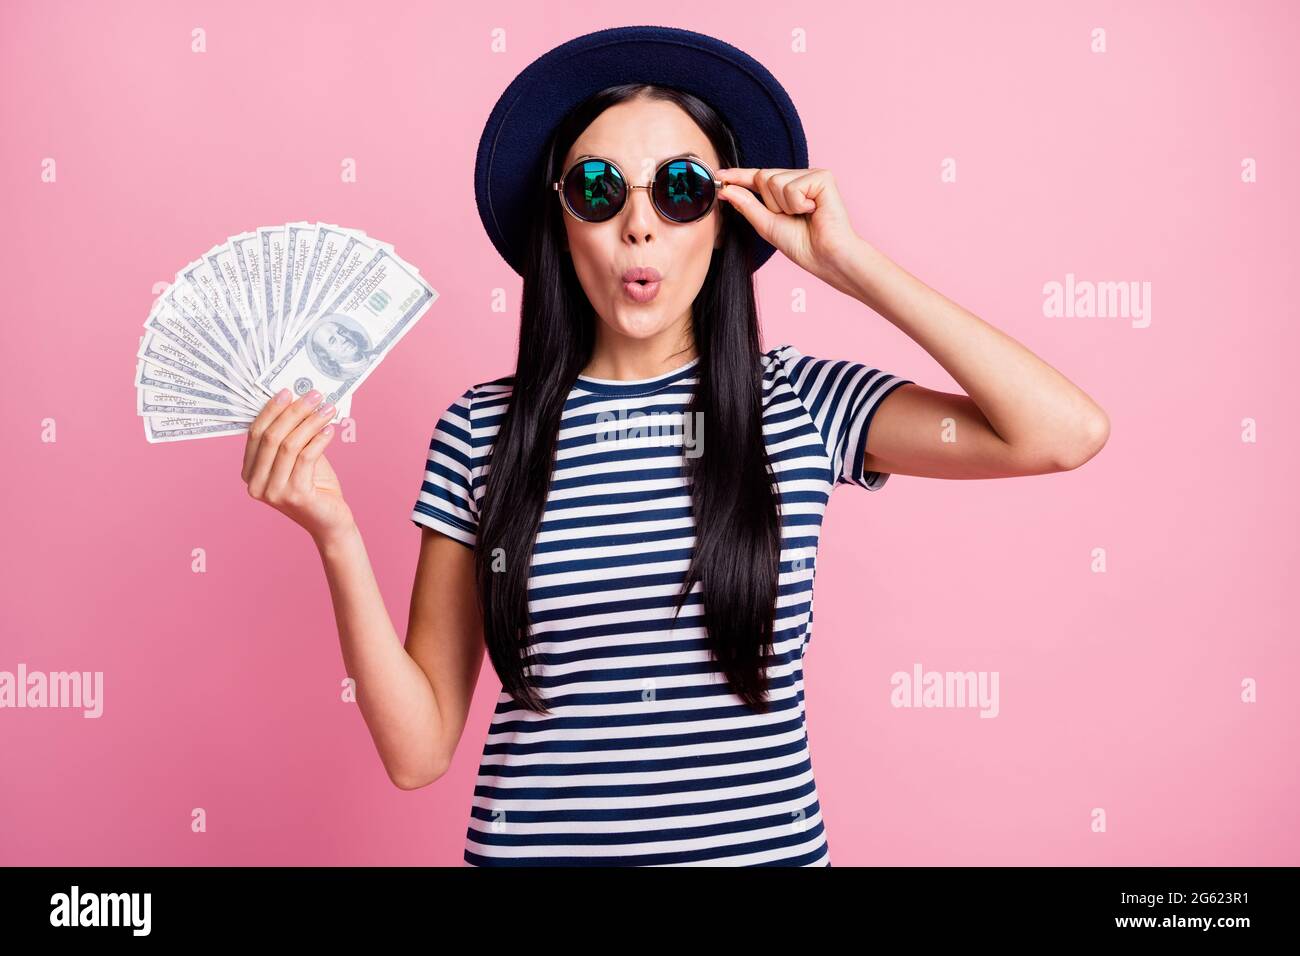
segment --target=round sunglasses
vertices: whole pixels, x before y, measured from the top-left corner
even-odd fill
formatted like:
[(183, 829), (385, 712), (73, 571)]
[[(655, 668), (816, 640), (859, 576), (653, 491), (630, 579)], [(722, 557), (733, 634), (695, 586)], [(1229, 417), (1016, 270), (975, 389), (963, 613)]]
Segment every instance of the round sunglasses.
[(668, 158), (658, 165), (650, 183), (642, 186), (630, 185), (619, 166), (611, 160), (597, 157), (579, 158), (552, 187), (560, 195), (564, 209), (577, 220), (596, 224), (611, 219), (624, 207), (633, 189), (648, 189), (653, 207), (664, 219), (677, 223), (689, 223), (703, 218), (714, 206), (718, 190), (723, 184), (705, 163), (691, 155)]

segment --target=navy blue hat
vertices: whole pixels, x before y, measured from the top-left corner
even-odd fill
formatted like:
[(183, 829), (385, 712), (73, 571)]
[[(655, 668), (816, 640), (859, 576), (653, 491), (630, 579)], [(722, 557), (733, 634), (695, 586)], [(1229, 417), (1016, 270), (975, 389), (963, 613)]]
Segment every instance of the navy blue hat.
[[(605, 87), (630, 82), (652, 83), (689, 92), (712, 106), (732, 128), (737, 141), (741, 168), (807, 168), (807, 146), (802, 123), (785, 89), (762, 64), (737, 48), (711, 36), (673, 27), (630, 26), (601, 30), (572, 39), (540, 56), (516, 76), (494, 106), (479, 140), (475, 172), (475, 190), (479, 214), (496, 249), (518, 274), (523, 274), (532, 205), (530, 191), (538, 188), (546, 140), (565, 116), (586, 98)], [(776, 250), (745, 222), (754, 250), (755, 269), (763, 264)]]

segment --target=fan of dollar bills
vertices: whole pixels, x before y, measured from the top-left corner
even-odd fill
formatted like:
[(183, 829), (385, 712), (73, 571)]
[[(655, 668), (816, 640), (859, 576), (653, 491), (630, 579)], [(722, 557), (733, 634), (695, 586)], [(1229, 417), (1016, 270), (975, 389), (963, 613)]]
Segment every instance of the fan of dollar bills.
[(386, 243), (367, 237), (364, 232), (324, 223), (293, 222), (282, 226), (261, 227), (229, 238), (183, 268), (155, 302), (144, 325), (136, 366), (137, 407), (150, 443), (244, 433), (268, 399), (287, 386), (295, 397), (316, 389), (336, 408), (331, 420), (349, 416), (352, 394), (439, 295)]

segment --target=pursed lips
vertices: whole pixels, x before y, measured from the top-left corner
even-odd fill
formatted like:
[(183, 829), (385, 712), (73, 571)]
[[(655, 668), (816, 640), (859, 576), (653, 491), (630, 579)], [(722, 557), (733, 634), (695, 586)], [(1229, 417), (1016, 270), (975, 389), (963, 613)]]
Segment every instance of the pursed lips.
[(622, 281), (625, 283), (637, 282), (643, 285), (650, 283), (661, 281), (661, 275), (656, 268), (644, 267), (633, 267), (624, 271), (622, 275)]

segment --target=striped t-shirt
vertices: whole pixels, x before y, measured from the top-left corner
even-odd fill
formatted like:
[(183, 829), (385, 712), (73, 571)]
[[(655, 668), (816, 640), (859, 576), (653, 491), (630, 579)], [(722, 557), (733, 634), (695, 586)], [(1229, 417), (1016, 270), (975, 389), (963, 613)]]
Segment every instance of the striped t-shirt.
[[(700, 585), (696, 582), (675, 623), (671, 615), (692, 554), (694, 522), (683, 458), (709, 439), (681, 417), (696, 382), (697, 359), (651, 379), (615, 381), (579, 376), (565, 401), (554, 472), (530, 567), (528, 602), (535, 656), (531, 672), (552, 713), (544, 716), (519, 707), (503, 688), (489, 724), (473, 795), (463, 860), (475, 866), (574, 865), (831, 865), (805, 727), (803, 657), (811, 637), (815, 559), (828, 496), (838, 482), (880, 490), (889, 474), (863, 471), (868, 427), (883, 398), (909, 381), (851, 361), (812, 358), (787, 345), (763, 353), (763, 433), (779, 490), (782, 536), (773, 657), (768, 659), (769, 713), (756, 715), (731, 691), (710, 652), (700, 618)], [(492, 443), (510, 395), (512, 375), (468, 388), (437, 421), (412, 519), (473, 547)]]

